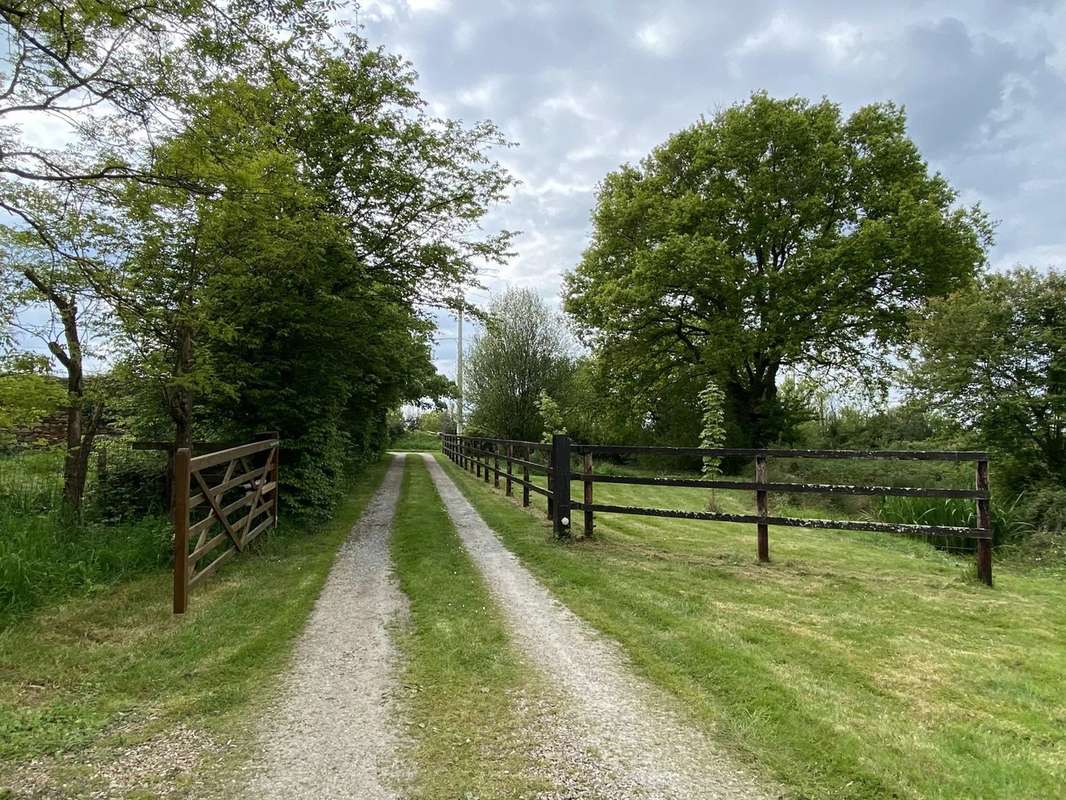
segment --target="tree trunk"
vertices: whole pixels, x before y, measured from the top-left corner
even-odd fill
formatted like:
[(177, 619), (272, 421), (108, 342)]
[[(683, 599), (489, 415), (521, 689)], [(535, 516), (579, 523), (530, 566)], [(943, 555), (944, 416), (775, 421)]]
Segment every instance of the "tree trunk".
[(723, 382), (723, 389), (726, 395), (728, 412), (743, 438), (738, 444), (744, 447), (765, 447), (777, 441), (781, 432), (781, 421), (777, 398), (777, 365), (771, 365), (750, 372), (750, 378), (743, 379), (733, 376)]
[(193, 359), (193, 340), (191, 327), (185, 325), (179, 325), (176, 333), (174, 373), (176, 384), (167, 391), (168, 409), (175, 424), (175, 449), (192, 448), (192, 397), (184, 381), (185, 376), (191, 372)]
[(96, 403), (88, 423), (83, 425), (85, 398), (83, 364), (83, 354), (78, 327), (78, 311), (75, 297), (64, 295), (34, 270), (26, 269), (22, 273), (49, 301), (59, 314), (64, 330), (65, 347), (54, 341), (48, 342), (49, 350), (66, 369), (68, 398), (64, 468), (63, 503), (67, 511), (77, 516), (81, 513), (90, 455), (103, 408), (102, 403)]

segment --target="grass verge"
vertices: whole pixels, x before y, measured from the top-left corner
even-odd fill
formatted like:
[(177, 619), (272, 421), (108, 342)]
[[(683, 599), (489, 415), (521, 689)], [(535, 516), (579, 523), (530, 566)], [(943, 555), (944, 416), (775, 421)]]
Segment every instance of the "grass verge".
[(539, 694), (536, 677), (513, 650), (502, 618), (480, 576), (467, 555), (420, 457), (408, 459), (401, 498), (394, 523), (391, 552), (402, 587), (411, 602), (411, 623), (399, 636), (407, 664), (403, 683), (410, 689), (406, 705), (413, 744), (414, 777), (410, 795), (415, 798), (526, 798), (550, 787), (539, 773), (524, 711), (531, 695)]
[[(160, 571), (17, 618), (0, 631), (0, 786), (60, 797), (88, 795), (114, 777), (121, 781), (137, 779), (128, 792), (138, 798), (183, 796), (211, 776), (209, 765), (244, 750), (233, 745), (245, 735), (249, 714), (267, 695), (312, 607), (340, 545), (384, 475), (386, 463), (368, 466), (331, 521), (312, 527), (289, 523), (264, 538), (256, 554), (239, 558), (193, 593), (188, 614), (177, 618), (170, 613), (170, 572)], [(109, 766), (124, 765), (112, 775)]]
[[(562, 545), (552, 541), (540, 507), (528, 513), (440, 456), (461, 489), (509, 547), (572, 610), (623, 646), (639, 671), (677, 696), (698, 720), (741, 757), (776, 777), (803, 798), (1039, 798), (1057, 796), (1066, 782), (1066, 584), (1059, 578), (998, 567), (993, 591), (971, 579), (971, 557), (940, 552), (920, 542), (867, 534), (771, 529), (771, 565), (756, 564), (753, 526), (635, 517), (598, 515), (595, 539)], [(706, 508), (708, 494), (697, 490), (598, 484), (597, 502), (693, 509)]]

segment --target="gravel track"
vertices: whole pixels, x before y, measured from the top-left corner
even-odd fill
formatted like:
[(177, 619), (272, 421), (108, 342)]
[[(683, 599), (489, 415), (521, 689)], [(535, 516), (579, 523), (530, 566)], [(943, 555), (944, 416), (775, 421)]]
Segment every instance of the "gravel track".
[(545, 757), (556, 762), (552, 772), (565, 775), (570, 788), (552, 796), (560, 798), (639, 798), (669, 800), (716, 798), (759, 800), (782, 796), (780, 791), (759, 785), (701, 732), (671, 709), (671, 701), (657, 688), (635, 676), (617, 647), (602, 638), (551, 595), (500, 542), (432, 456), (422, 455), (463, 542), (502, 609), (513, 638), (527, 657), (565, 697), (554, 718), (537, 726)]
[(260, 735), (260, 754), (249, 767), (244, 795), (248, 800), (350, 798), (365, 800), (391, 800), (398, 797), (404, 774), (401, 755), (405, 740), (398, 726), (399, 656), (388, 629), (406, 616), (409, 606), (393, 574), (388, 542), (403, 475), (404, 456), (394, 456), (385, 478), (340, 551), (297, 646), (292, 666), (276, 704), (264, 717), (264, 728)]

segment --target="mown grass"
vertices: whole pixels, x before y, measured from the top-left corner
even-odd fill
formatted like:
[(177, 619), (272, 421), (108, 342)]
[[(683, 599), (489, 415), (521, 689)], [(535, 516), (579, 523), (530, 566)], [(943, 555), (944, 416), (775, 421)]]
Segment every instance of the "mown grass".
[(535, 754), (520, 701), (540, 692), (537, 679), (514, 651), (499, 613), (474, 565), (465, 552), (421, 458), (409, 457), (392, 537), (391, 552), (403, 590), (411, 600), (411, 624), (399, 635), (406, 664), (404, 683), (410, 692), (405, 706), (414, 744), (411, 798), (527, 798), (551, 787), (537, 774)]
[[(339, 546), (383, 476), (384, 463), (367, 468), (330, 522), (313, 526), (283, 520), (279, 530), (264, 537), (256, 552), (238, 558), (193, 593), (189, 612), (180, 618), (171, 614), (171, 573), (162, 570), (83, 596), (78, 596), (10, 621), (0, 632), (0, 788), (31, 759), (39, 759), (47, 771), (50, 756), (71, 755), (85, 767), (72, 785), (91, 792), (93, 769), (134, 745), (179, 726), (203, 731), (225, 745), (241, 737), (247, 714), (266, 697), (312, 607)], [(172, 788), (180, 779), (169, 775), (166, 782)], [(57, 772), (69, 768), (57, 762)]]
[(391, 442), (388, 449), (395, 451), (441, 451), (440, 437), (435, 433), (419, 430), (410, 430), (402, 433)]
[[(1066, 777), (1066, 584), (1052, 573), (1016, 571), (997, 563), (994, 590), (975, 582), (970, 555), (940, 552), (920, 542), (870, 534), (770, 529), (772, 564), (756, 564), (754, 526), (599, 514), (595, 539), (562, 545), (552, 541), (543, 519), (542, 498), (530, 514), (441, 458), (449, 472), (506, 544), (575, 612), (623, 645), (641, 672), (679, 697), (698, 720), (741, 756), (808, 798), (1043, 798), (1061, 796)], [(708, 506), (707, 491), (598, 484), (596, 501), (697, 510)], [(724, 510), (751, 500), (720, 493), (715, 500)]]

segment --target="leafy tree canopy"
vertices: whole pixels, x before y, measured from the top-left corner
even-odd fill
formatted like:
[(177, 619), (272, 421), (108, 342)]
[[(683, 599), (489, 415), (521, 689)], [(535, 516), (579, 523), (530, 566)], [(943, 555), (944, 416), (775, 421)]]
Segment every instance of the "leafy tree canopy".
[(1017, 269), (1005, 274), (985, 274), (977, 283), (931, 303), (928, 313), (914, 323), (919, 354), (909, 380), (914, 393), (930, 408), (978, 432), (982, 440), (1020, 462), (1014, 467), (1027, 473), (1018, 477), (1039, 481), (1049, 478), (1066, 481), (1066, 275), (1054, 271), (1042, 274), (1030, 269)]
[(572, 367), (569, 338), (563, 320), (532, 290), (514, 288), (495, 298), (489, 308), (485, 329), (475, 340), (465, 363), (467, 392), (474, 407), (470, 420), (470, 429), (495, 436), (532, 441), (540, 441), (546, 422), (538, 405), (542, 392), (553, 397), (560, 397)]
[(890, 104), (869, 105), (845, 119), (837, 105), (827, 100), (775, 99), (761, 93), (671, 137), (637, 166), (624, 166), (603, 180), (593, 215), (594, 237), (576, 270), (566, 278), (566, 309), (580, 323), (584, 340), (630, 377), (634, 387), (657, 385), (695, 370), (697, 387), (714, 378), (725, 392), (731, 419), (747, 445), (771, 442), (778, 434), (777, 381), (781, 367), (831, 367), (870, 372), (871, 356), (904, 341), (909, 313), (932, 297), (945, 295), (970, 281), (990, 242), (991, 226), (980, 208), (957, 208), (955, 192), (943, 177), (931, 173), (906, 132), (904, 111)]

